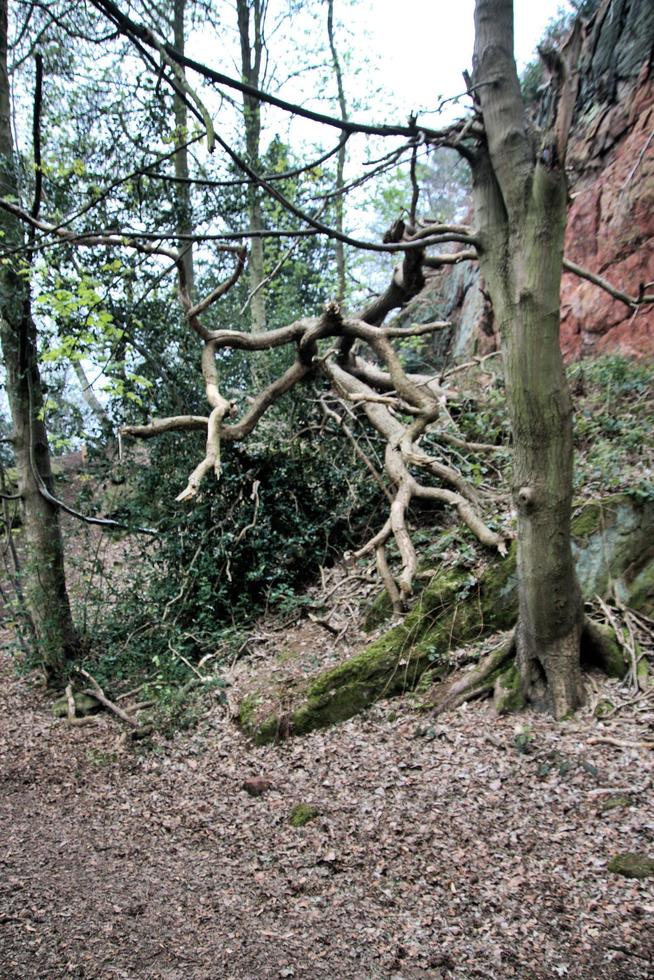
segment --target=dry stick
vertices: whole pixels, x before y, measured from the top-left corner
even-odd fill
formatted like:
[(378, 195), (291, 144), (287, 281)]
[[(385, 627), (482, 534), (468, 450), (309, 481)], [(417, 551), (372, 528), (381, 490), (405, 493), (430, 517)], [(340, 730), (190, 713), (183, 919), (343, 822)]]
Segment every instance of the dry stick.
[(592, 789), (588, 791), (587, 795), (591, 797), (604, 795), (619, 794), (639, 795), (647, 791), (651, 784), (647, 782), (640, 786), (606, 787)]
[(608, 604), (603, 600), (601, 596), (597, 595), (596, 598), (599, 605), (615, 635), (617, 643), (627, 654), (631, 663), (630, 672), (631, 685), (635, 692), (639, 690), (637, 673), (638, 661), (633, 640), (633, 634), (630, 633), (629, 641), (626, 639), (615, 614)]
[(393, 613), (400, 614), (403, 610), (403, 605), (401, 596), (387, 562), (385, 544), (386, 543), (382, 542), (375, 547), (375, 554), (378, 571), (392, 604)]
[(72, 685), (70, 682), (65, 689), (65, 694), (67, 701), (67, 717), (69, 722), (76, 718), (76, 707), (72, 690)]
[(393, 498), (381, 475), (367, 455), (360, 447), (353, 432), (338, 413), (329, 407), (322, 397), (319, 401), (324, 414), (328, 417), (333, 419), (342, 430), (350, 442), (352, 446), (354, 453), (370, 472), (373, 478), (384, 494), (390, 503)]
[(602, 289), (614, 298), (633, 308), (643, 304), (647, 304), (654, 303), (654, 296), (642, 296), (634, 297), (627, 294), (613, 286), (609, 281), (598, 275), (564, 258), (563, 261), (563, 268), (567, 271), (587, 280)]
[(78, 667), (78, 673), (91, 683), (91, 688), (83, 691), (87, 695), (93, 697), (97, 700), (106, 708), (113, 713), (132, 728), (139, 729), (140, 723), (131, 717), (107, 697), (103, 690), (95, 679), (84, 669)]
[(308, 615), (309, 620), (314, 623), (321, 626), (333, 635), (338, 636), (339, 632), (340, 632), (338, 628), (333, 626), (326, 617), (317, 616), (310, 612)]
[(592, 737), (587, 740), (587, 744), (606, 744), (621, 748), (644, 748), (654, 750), (654, 741), (640, 741), (638, 742), (618, 739), (606, 736), (608, 737)]

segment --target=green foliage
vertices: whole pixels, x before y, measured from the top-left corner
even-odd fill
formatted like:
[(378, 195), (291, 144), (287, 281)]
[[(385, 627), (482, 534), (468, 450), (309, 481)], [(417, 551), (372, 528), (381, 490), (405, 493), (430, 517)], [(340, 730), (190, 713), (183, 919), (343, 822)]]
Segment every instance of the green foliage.
[(651, 474), (654, 463), (654, 438), (651, 421), (654, 411), (654, 368), (650, 363), (635, 361), (619, 355), (609, 355), (595, 360), (577, 363), (569, 369), (569, 381), (576, 401), (575, 430), (578, 452), (576, 474), (576, 488), (610, 491), (624, 490), (640, 499), (652, 499), (653, 491)]
[(375, 519), (380, 492), (343, 443), (325, 431), (314, 437), (322, 421), (308, 397), (298, 393), (279, 407), (277, 420), (265, 427), (265, 432), (242, 445), (225, 445), (220, 483), (209, 476), (192, 506), (174, 503), (203, 451), (202, 436), (168, 436), (150, 444), (148, 461), (126, 471), (122, 503), (116, 499), (113, 514), (121, 519), (158, 527), (157, 541), (142, 552), (138, 583), (132, 582), (99, 624), (105, 669), (111, 675), (154, 671), (171, 685), (187, 678), (189, 667), (221, 647), (227, 657), (234, 648), (240, 630), (265, 608), (283, 615), (297, 611), (306, 601), (300, 594), (321, 566), (331, 564), (346, 548), (358, 545)]

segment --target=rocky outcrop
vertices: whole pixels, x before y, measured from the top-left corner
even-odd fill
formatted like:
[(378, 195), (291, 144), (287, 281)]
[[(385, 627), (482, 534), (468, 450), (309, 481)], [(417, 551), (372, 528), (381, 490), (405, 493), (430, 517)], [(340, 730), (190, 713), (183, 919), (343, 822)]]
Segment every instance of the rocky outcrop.
[[(572, 197), (566, 237), (566, 255), (570, 260), (610, 280), (613, 284), (631, 294), (637, 294), (640, 285), (654, 282), (654, 4), (649, 0), (614, 0), (601, 4), (585, 45), (581, 68), (581, 82), (574, 129), (568, 161), (572, 169)], [(654, 308), (645, 306), (635, 313), (590, 283), (565, 273), (562, 289), (561, 346), (567, 358), (618, 350), (629, 355), (648, 356), (654, 355)]]
[[(580, 89), (568, 155), (571, 199), (565, 245), (566, 258), (602, 276), (627, 294), (637, 295), (641, 284), (654, 284), (654, 3), (650, 0), (603, 0), (590, 26), (582, 54)], [(654, 306), (643, 306), (635, 312), (593, 284), (570, 273), (564, 273), (561, 294), (561, 346), (567, 360), (614, 351), (631, 356), (654, 356)], [(431, 278), (422, 294), (405, 311), (411, 322), (419, 323), (438, 318), (448, 319), (454, 324), (450, 336), (440, 335), (431, 354), (435, 364), (445, 355), (456, 362), (492, 352), (499, 346), (491, 311), (480, 284), (478, 270), (461, 265), (444, 271)]]

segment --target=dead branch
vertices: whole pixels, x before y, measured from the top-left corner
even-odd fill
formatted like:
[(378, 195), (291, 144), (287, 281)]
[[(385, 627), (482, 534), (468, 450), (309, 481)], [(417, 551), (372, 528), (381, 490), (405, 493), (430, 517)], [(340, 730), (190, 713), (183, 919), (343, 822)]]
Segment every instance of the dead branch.
[(621, 748), (642, 748), (654, 750), (654, 740), (650, 741), (637, 741), (623, 740), (607, 736), (601, 737), (592, 737), (587, 740), (587, 744), (605, 744)]
[(601, 276), (582, 267), (565, 258), (563, 260), (563, 268), (567, 271), (587, 280), (600, 288), (616, 299), (624, 303), (634, 309), (640, 305), (654, 303), (654, 295), (646, 295), (632, 296), (616, 288), (607, 280)]
[(140, 727), (139, 722), (134, 719), (108, 698), (95, 678), (82, 668), (78, 668), (78, 673), (86, 679), (92, 687), (82, 692), (98, 700), (102, 705), (132, 728), (137, 729)]
[(69, 683), (65, 689), (65, 694), (67, 702), (67, 717), (69, 722), (76, 718), (76, 708), (72, 688), (72, 684)]

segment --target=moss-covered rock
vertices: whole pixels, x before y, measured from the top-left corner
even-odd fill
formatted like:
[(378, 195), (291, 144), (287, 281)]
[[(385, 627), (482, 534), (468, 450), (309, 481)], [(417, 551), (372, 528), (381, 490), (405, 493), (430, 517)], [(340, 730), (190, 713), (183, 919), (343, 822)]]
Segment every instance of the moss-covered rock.
[(364, 620), (363, 627), (366, 632), (371, 632), (392, 617), (393, 611), (392, 602), (386, 590), (383, 590), (372, 602), (367, 612)]
[(654, 616), (654, 547), (650, 547), (641, 557), (640, 560), (636, 562), (628, 569), (627, 577), (629, 596), (629, 606), (649, 616)]
[(599, 719), (605, 718), (615, 710), (615, 705), (609, 700), (605, 698), (601, 698), (597, 703), (594, 710), (594, 716)]
[[(73, 695), (75, 704), (75, 712), (77, 717), (83, 717), (97, 712), (101, 710), (102, 706), (93, 696), (78, 692)], [(56, 700), (53, 704), (52, 711), (54, 717), (66, 717), (68, 713), (68, 702), (65, 695)]]
[(654, 858), (642, 854), (631, 852), (616, 855), (608, 862), (608, 870), (614, 873), (622, 875), (626, 877), (640, 879), (654, 876)]
[(520, 711), (525, 707), (525, 699), (522, 691), (520, 675), (517, 665), (513, 662), (509, 667), (502, 671), (496, 679), (494, 684), (493, 699), (495, 709), (499, 715)]
[(610, 796), (602, 801), (600, 803), (599, 809), (603, 812), (609, 812), (616, 809), (624, 809), (632, 806), (634, 801), (633, 801), (632, 797), (625, 795), (617, 795), (613, 796)]
[(602, 670), (607, 676), (620, 679), (626, 675), (629, 665), (623, 648), (618, 642), (612, 629), (602, 624), (589, 621), (584, 626), (581, 642), (581, 664), (586, 669), (596, 667)]
[(573, 554), (582, 591), (585, 596), (604, 595), (609, 587), (616, 588), (622, 600), (631, 605), (633, 591), (635, 587), (634, 574), (637, 568), (639, 574), (654, 563), (654, 557), (641, 563), (652, 547), (651, 543), (654, 536), (654, 504), (650, 501), (637, 501), (624, 494), (615, 494), (593, 503), (585, 504), (572, 520)]
[(320, 816), (320, 812), (318, 808), (310, 804), (300, 803), (295, 806), (291, 812), (289, 819), (290, 825), (296, 828), (303, 827), (312, 820)]
[[(347, 661), (317, 675), (280, 700), (291, 707), (264, 714), (256, 710), (262, 699), (250, 694), (241, 705), (240, 720), (246, 731), (260, 744), (293, 734), (302, 734), (348, 719), (381, 698), (390, 697), (415, 688), (427, 671), (430, 681), (439, 681), (451, 670), (450, 651), (512, 627), (517, 614), (516, 546), (514, 542), (507, 556), (492, 563), (477, 580), (467, 569), (441, 569), (430, 581), (403, 622), (396, 625)], [(654, 506), (650, 502), (638, 503), (621, 494), (584, 506), (573, 520), (573, 537), (578, 573), (584, 595), (591, 596), (619, 582), (628, 599), (628, 570), (649, 546), (654, 532)], [(627, 667), (621, 647), (605, 630), (594, 658), (610, 676), (623, 676)], [(513, 673), (499, 678), (500, 670), (486, 684), (486, 689), (498, 688), (498, 701), (504, 710), (519, 710), (520, 698)]]

